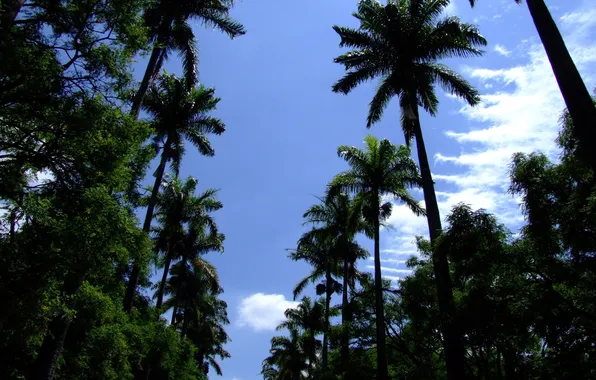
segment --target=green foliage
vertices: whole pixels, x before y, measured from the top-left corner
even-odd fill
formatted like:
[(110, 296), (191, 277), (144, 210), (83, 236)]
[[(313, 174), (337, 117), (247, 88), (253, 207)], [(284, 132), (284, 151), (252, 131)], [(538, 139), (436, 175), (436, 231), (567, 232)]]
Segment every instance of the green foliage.
[[(188, 89), (167, 95), (188, 97), (186, 105), (177, 98), (168, 103), (169, 120), (157, 111), (149, 121), (138, 122), (124, 110), (132, 85), (131, 62), (153, 38), (152, 27), (143, 16), (158, 3), (142, 0), (90, 1), (38, 1), (13, 8), (16, 21), (7, 13), (0, 19), (0, 56), (12, 58), (0, 60), (0, 295), (5, 305), (0, 311), (0, 378), (121, 379), (206, 379), (205, 361), (214, 363), (213, 356), (230, 357), (222, 346), (229, 340), (223, 326), (227, 323), (226, 304), (216, 298), (222, 288), (197, 289), (195, 298), (209, 300), (215, 307), (209, 310), (200, 303), (200, 315), (189, 321), (187, 335), (166, 324), (147, 297), (136, 296), (134, 312), (128, 314), (121, 309), (131, 260), (138, 264), (143, 285), (149, 285), (147, 279), (156, 245), (139, 226), (134, 210), (144, 203), (140, 187), (155, 152), (151, 142), (152, 133), (162, 137), (172, 135), (165, 123), (189, 122), (188, 130), (179, 131), (210, 155), (214, 153), (203, 133), (222, 133), (224, 123), (203, 113), (213, 110), (220, 99), (213, 97), (214, 89)], [(195, 187), (188, 184), (184, 191), (190, 202), (182, 218), (173, 204), (159, 209), (156, 222), (167, 231), (174, 221), (192, 226), (183, 243), (187, 250), (176, 255), (191, 263), (196, 274), (217, 283), (215, 269), (198, 256), (211, 250), (223, 250), (223, 237), (209, 213), (222, 207), (213, 189), (194, 197)], [(216, 13), (204, 15), (205, 19), (231, 23), (226, 17), (231, 5), (212, 1), (207, 8)], [(178, 163), (183, 151), (182, 140), (173, 135), (174, 157)], [(176, 86), (176, 78), (167, 75), (162, 82)]]

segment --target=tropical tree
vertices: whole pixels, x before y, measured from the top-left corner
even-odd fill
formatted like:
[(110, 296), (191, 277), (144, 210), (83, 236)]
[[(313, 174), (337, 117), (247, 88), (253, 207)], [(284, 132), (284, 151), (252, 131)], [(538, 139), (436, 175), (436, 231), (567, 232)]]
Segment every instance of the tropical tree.
[[(419, 118), (419, 106), (434, 117), (439, 107), (434, 85), (438, 83), (447, 92), (461, 98), (471, 105), (479, 103), (478, 92), (461, 76), (438, 61), (446, 58), (479, 56), (483, 52), (477, 48), (485, 45), (486, 41), (474, 25), (460, 22), (459, 18), (441, 16), (450, 0), (389, 0), (385, 6), (374, 0), (362, 0), (353, 16), (361, 22), (358, 29), (337, 26), (333, 28), (341, 37), (340, 46), (354, 49), (335, 58), (335, 62), (342, 64), (347, 71), (346, 75), (333, 85), (333, 91), (346, 94), (363, 82), (380, 77), (380, 83), (370, 104), (367, 120), (367, 128), (380, 120), (385, 109), (392, 97), (397, 96), (402, 113), (401, 123), (407, 145), (415, 138), (421, 174), (431, 243), (435, 242), (441, 231), (441, 219)], [(454, 311), (452, 289), (447, 258), (440, 254), (433, 254), (433, 263), (440, 307), (443, 314), (446, 358), (451, 380), (462, 378), (464, 367), (464, 353), (460, 335), (453, 319)]]
[(198, 181), (191, 177), (182, 182), (179, 178), (173, 177), (162, 183), (163, 190), (158, 196), (155, 215), (160, 225), (156, 229), (155, 248), (157, 252), (163, 254), (163, 272), (157, 295), (156, 307), (160, 310), (163, 300), (163, 293), (172, 260), (184, 254), (184, 243), (190, 239), (186, 238), (185, 226), (190, 223), (192, 228), (207, 229), (212, 239), (216, 238), (218, 234), (217, 224), (209, 213), (220, 209), (224, 206), (215, 197), (217, 190), (213, 189), (208, 190), (198, 196), (194, 195)]
[[(165, 75), (150, 90), (143, 105), (152, 117), (151, 124), (154, 130), (153, 143), (157, 151), (161, 145), (160, 163), (155, 173), (155, 182), (148, 203), (143, 228), (146, 233), (150, 231), (155, 206), (157, 202), (158, 194), (167, 163), (170, 162), (175, 174), (178, 174), (182, 159), (185, 151), (184, 143), (186, 139), (199, 150), (200, 154), (212, 157), (215, 153), (207, 137), (208, 133), (219, 135), (225, 131), (225, 126), (221, 120), (208, 114), (216, 108), (220, 99), (214, 96), (215, 89), (201, 86), (189, 90), (184, 79), (180, 79), (172, 75)], [(131, 310), (134, 296), (139, 281), (140, 269), (139, 265), (135, 262), (130, 276), (124, 301), (124, 308), (127, 312)]]
[(295, 329), (291, 329), (288, 336), (276, 336), (271, 339), (271, 343), (270, 356), (263, 361), (262, 371), (263, 377), (279, 380), (300, 380), (304, 378), (302, 372), (307, 369), (308, 356), (304, 348), (304, 340), (299, 331)]
[(158, 0), (149, 8), (145, 12), (144, 16), (146, 25), (149, 29), (149, 37), (153, 47), (141, 84), (133, 99), (131, 114), (137, 119), (146, 93), (159, 72), (164, 62), (172, 51), (178, 51), (181, 57), (185, 80), (190, 89), (195, 85), (197, 78), (198, 51), (196, 47), (195, 35), (189, 22), (192, 19), (198, 19), (204, 24), (215, 28), (227, 34), (232, 38), (245, 34), (245, 30), (243, 26), (229, 17), (229, 12), (233, 4), (232, 0), (208, 0), (204, 1), (190, 0)]
[(354, 287), (355, 280), (359, 274), (356, 269), (356, 259), (365, 257), (369, 254), (357, 244), (354, 240), (356, 234), (366, 230), (366, 226), (363, 221), (360, 207), (356, 206), (348, 194), (337, 192), (329, 194), (317, 204), (308, 209), (302, 217), (306, 219), (306, 224), (314, 224), (315, 228), (305, 234), (302, 239), (331, 239), (334, 251), (338, 252), (334, 255), (343, 261), (343, 268), (342, 275), (343, 279), (342, 294), (342, 361), (344, 370), (348, 368), (349, 354), (349, 287)]
[(390, 216), (392, 208), (392, 202), (382, 203), (382, 197), (390, 196), (406, 205), (417, 215), (425, 215), (424, 211), (419, 204), (407, 191), (407, 187), (420, 186), (421, 179), (418, 173), (418, 167), (410, 157), (410, 150), (404, 145), (397, 147), (385, 139), (381, 141), (370, 135), (365, 138), (366, 150), (361, 150), (355, 147), (347, 146), (340, 146), (337, 154), (350, 165), (350, 169), (337, 175), (330, 184), (331, 191), (344, 191), (356, 194), (356, 202), (362, 208), (365, 221), (373, 226), (374, 242), (376, 329), (378, 373), (376, 378), (384, 380), (388, 378), (383, 301), (383, 288), (380, 255), (380, 224)]
[[(341, 271), (339, 267), (339, 256), (336, 248), (335, 239), (329, 237), (325, 238), (318, 237), (315, 233), (307, 233), (299, 240), (297, 249), (289, 254), (291, 259), (296, 261), (304, 260), (312, 266), (312, 271), (295, 286), (293, 292), (294, 300), (300, 295), (309, 283), (316, 283), (316, 291), (317, 295), (325, 294), (323, 325), (323, 343), (321, 365), (324, 371), (327, 369), (328, 361), (329, 337), (328, 333), (331, 313), (331, 298), (333, 294), (342, 292), (342, 285), (334, 277), (341, 277)], [(317, 283), (321, 279), (324, 281)]]
[[(596, 124), (596, 107), (593, 103), (591, 96), (582, 79), (565, 44), (564, 40), (544, 0), (526, 0), (529, 11), (550, 63), (557, 82), (574, 126), (573, 132), (579, 143), (579, 157), (596, 171), (596, 157), (593, 153), (591, 146), (595, 134)], [(471, 6), (475, 6), (476, 0), (469, 0)], [(515, 0), (519, 5), (522, 0)]]
[(313, 379), (313, 367), (315, 364), (317, 351), (321, 343), (316, 337), (323, 329), (324, 322), (323, 317), (324, 313), (324, 308), (322, 304), (318, 302), (313, 303), (309, 297), (303, 297), (300, 303), (294, 308), (287, 309), (284, 314), (286, 318), (277, 328), (278, 331), (283, 329), (303, 331), (303, 342), (305, 354), (308, 358), (307, 370), (309, 379)]

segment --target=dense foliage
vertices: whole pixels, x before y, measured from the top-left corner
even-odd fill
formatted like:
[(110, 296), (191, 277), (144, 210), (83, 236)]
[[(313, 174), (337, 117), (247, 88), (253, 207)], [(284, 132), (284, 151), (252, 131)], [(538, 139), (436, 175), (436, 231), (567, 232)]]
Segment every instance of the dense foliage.
[[(228, 314), (216, 268), (203, 256), (224, 250), (225, 235), (218, 228), (215, 213), (223, 208), (216, 192), (193, 178), (178, 178), (186, 149), (195, 149), (206, 158), (216, 154), (208, 138), (225, 133), (225, 122), (211, 115), (221, 99), (198, 81), (198, 49), (191, 21), (213, 27), (233, 38), (245, 34), (245, 28), (229, 16), (232, 0), (1, 0), (0, 5), (0, 299), (0, 379), (206, 379), (212, 372), (221, 375), (220, 361), (231, 356), (226, 350)], [(450, 0), (362, 0), (353, 14), (360, 24), (355, 28), (335, 26), (341, 46), (352, 49), (335, 59), (347, 72), (331, 89), (344, 95), (368, 80), (381, 80), (369, 107), (367, 128), (378, 122), (393, 98), (400, 105), (406, 146), (367, 136), (364, 149), (341, 145), (337, 152), (349, 168), (331, 179), (322, 198), (302, 215), (310, 229), (300, 236), (290, 258), (308, 263), (312, 270), (293, 288), (296, 299), (313, 284), (316, 298), (303, 296), (297, 308), (288, 310), (263, 364), (262, 377), (271, 380), (330, 379), (596, 379), (596, 157), (591, 150), (596, 110), (543, 0), (526, 1), (566, 103), (558, 143), (563, 153), (556, 163), (539, 153), (513, 155), (509, 191), (520, 200), (526, 223), (514, 234), (489, 213), (461, 204), (453, 208), (443, 229), (420, 121), (420, 109), (437, 116), (436, 84), (473, 106), (481, 100), (476, 89), (442, 62), (445, 58), (478, 56), (486, 42), (477, 27), (443, 15)], [(416, 236), (420, 254), (406, 262), (412, 273), (395, 285), (381, 276), (380, 235), (396, 201), (428, 221), (430, 240)], [(374, 240), (374, 275), (359, 271), (358, 263), (370, 254), (358, 242), (359, 236)], [(163, 65), (176, 52), (183, 71), (177, 75), (160, 72)], [(148, 54), (147, 65), (139, 84), (132, 77), (132, 62)], [(422, 188), (426, 210), (408, 191)], [(161, 279), (152, 283), (149, 273), (160, 268)], [(411, 157), (411, 140), (416, 142), (418, 164)]]
[[(129, 0), (107, 1), (3, 1), (0, 21), (0, 198), (2, 208), (0, 230), (0, 294), (4, 304), (0, 311), (0, 379), (28, 378), (33, 379), (203, 379), (211, 368), (221, 374), (218, 360), (230, 357), (223, 347), (229, 340), (224, 328), (229, 322), (216, 269), (202, 257), (206, 252), (223, 251), (224, 235), (218, 232), (213, 213), (223, 207), (214, 190), (197, 193), (197, 180), (176, 178), (184, 153), (184, 140), (189, 140), (205, 156), (215, 155), (206, 134), (220, 134), (226, 129), (222, 121), (209, 115), (219, 103), (212, 90), (197, 84), (196, 47), (187, 19), (196, 16), (234, 36), (245, 32), (242, 26), (229, 18), (229, 1), (157, 1)], [(159, 53), (159, 63), (151, 67), (142, 97), (130, 71), (133, 59), (142, 55), (147, 46)], [(183, 51), (184, 79), (158, 73), (170, 50)], [(146, 197), (143, 185), (150, 162), (158, 154), (161, 158), (153, 191)], [(157, 306), (151, 302), (149, 275), (153, 265), (165, 267), (163, 280), (156, 285)], [(147, 112), (140, 120), (130, 101), (133, 93)], [(137, 215), (146, 205), (152, 211), (142, 229)], [(169, 9), (166, 18), (156, 17), (155, 9)], [(133, 285), (130, 307), (126, 307), (125, 294)], [(171, 322), (159, 316), (172, 308)], [(169, 164), (174, 174), (164, 175)]]

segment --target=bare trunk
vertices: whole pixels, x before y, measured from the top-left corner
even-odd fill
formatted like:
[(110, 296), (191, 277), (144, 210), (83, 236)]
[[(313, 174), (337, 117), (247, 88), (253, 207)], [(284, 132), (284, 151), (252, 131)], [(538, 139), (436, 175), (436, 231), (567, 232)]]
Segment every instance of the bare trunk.
[(579, 157), (596, 172), (596, 157), (591, 146), (596, 134), (596, 108), (590, 95), (575, 65), (555, 22), (543, 0), (527, 0), (528, 8), (551, 65), (555, 77), (574, 125), (574, 135), (579, 139)]
[(418, 106), (414, 103), (412, 107), (415, 118), (415, 136), (419, 163), (423, 185), (424, 198), (426, 207), (430, 238), (433, 248), (432, 259), (440, 313), (442, 322), (441, 327), (444, 339), (443, 343), (449, 380), (460, 380), (465, 379), (465, 361), (464, 350), (455, 316), (455, 310), (448, 261), (445, 253), (438, 251), (435, 246), (436, 242), (442, 231), (441, 220), (439, 209), (423, 137), (419, 119)]
[(349, 364), (349, 337), (348, 320), (349, 322), (348, 314), (349, 298), (348, 294), (349, 274), (349, 258), (344, 256), (343, 273), (342, 315), (342, 325), (341, 352), (342, 366), (343, 378), (346, 379), (347, 377), (347, 371)]
[(145, 71), (144, 76), (139, 88), (134, 97), (130, 112), (136, 120), (139, 116), (140, 111), (143, 100), (149, 88), (160, 69), (159, 64), (160, 58), (165, 50), (159, 47), (155, 47), (152, 51), (150, 58)]
[[(147, 209), (143, 227), (143, 231), (149, 235), (151, 224), (159, 190), (163, 177), (170, 150), (170, 141), (168, 137), (162, 152), (160, 164), (156, 172), (155, 180), (151, 195)], [(128, 314), (132, 310), (132, 306), (139, 280), (140, 272), (140, 268), (139, 263), (135, 261), (133, 264), (133, 269), (130, 276), (124, 300), (124, 309)]]
[(168, 274), (169, 272), (169, 268), (171, 263), (172, 257), (171, 249), (169, 247), (164, 265), (164, 268), (161, 282), (158, 291), (158, 296), (157, 300), (156, 307), (159, 310), (161, 307), (163, 302), (163, 298), (165, 286), (167, 279)]
[[(385, 334), (385, 325), (383, 295), (383, 290), (380, 255), (380, 230), (379, 215), (376, 215), (374, 223), (374, 257), (375, 297), (376, 321), (376, 334), (377, 346), (376, 350), (377, 354), (377, 380), (389, 380), (388, 373)], [(376, 205), (379, 205), (380, 201), (376, 201)]]
[(322, 360), (322, 368), (324, 371), (327, 370), (328, 362), (328, 345), (329, 347), (328, 338), (328, 333), (329, 321), (330, 309), (329, 311), (332, 293), (331, 282), (332, 282), (329, 268), (326, 273), (326, 290), (325, 307), (325, 311), (323, 331), (323, 337)]

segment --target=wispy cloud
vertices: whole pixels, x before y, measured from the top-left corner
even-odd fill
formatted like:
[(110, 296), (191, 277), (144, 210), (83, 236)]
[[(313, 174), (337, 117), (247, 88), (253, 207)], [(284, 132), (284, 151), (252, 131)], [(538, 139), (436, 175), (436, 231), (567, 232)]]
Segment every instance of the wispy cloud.
[(498, 44), (494, 46), (494, 51), (501, 55), (506, 57), (510, 56), (511, 52), (511, 51), (505, 48), (504, 46)]
[(256, 293), (242, 299), (238, 308), (238, 316), (237, 325), (241, 327), (249, 327), (256, 331), (274, 331), (278, 324), (285, 319), (284, 312), (289, 308), (293, 308), (297, 306), (298, 302), (287, 300), (283, 294), (272, 294)]
[[(512, 153), (541, 151), (555, 159), (559, 156), (555, 141), (559, 128), (558, 122), (564, 104), (542, 45), (536, 39), (524, 44), (525, 57), (524, 64), (497, 69), (480, 67), (464, 68), (463, 73), (479, 88), (484, 88), (489, 91), (482, 97), (482, 103), (475, 107), (469, 107), (457, 102), (459, 114), (468, 120), (469, 128), (452, 129), (445, 133), (448, 138), (459, 144), (459, 154), (439, 152), (435, 154), (434, 178), (437, 182), (437, 195), (441, 214), (444, 218), (455, 204), (463, 202), (474, 208), (483, 208), (494, 214), (515, 233), (523, 220), (519, 208), (519, 200), (507, 193), (509, 182), (508, 171)], [(593, 89), (596, 70), (596, 48), (590, 35), (596, 27), (596, 7), (592, 7), (565, 14), (561, 19), (563, 35), (575, 61), (589, 87)], [(383, 252), (383, 259), (399, 260), (416, 253), (414, 235), (428, 236), (426, 220), (415, 216), (404, 206), (395, 206), (390, 221), (394, 228), (383, 231), (386, 248)], [(494, 50), (506, 56), (511, 52), (498, 44)], [(405, 267), (400, 263), (383, 263), (400, 271)]]

